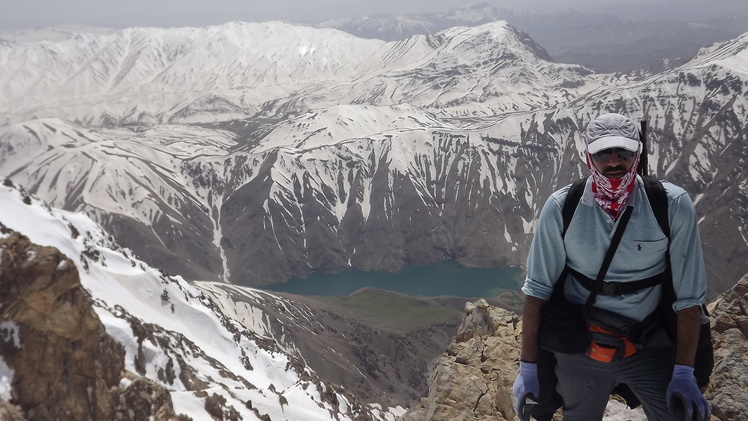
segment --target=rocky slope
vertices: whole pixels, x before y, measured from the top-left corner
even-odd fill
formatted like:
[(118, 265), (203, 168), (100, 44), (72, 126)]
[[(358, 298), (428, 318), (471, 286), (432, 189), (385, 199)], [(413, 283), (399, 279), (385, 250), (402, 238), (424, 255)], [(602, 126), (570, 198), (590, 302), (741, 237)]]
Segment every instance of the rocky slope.
[[(317, 375), (298, 355), (287, 351), (271, 334), (272, 313), (264, 314), (261, 306), (245, 303), (242, 321), (182, 279), (170, 277), (132, 257), (86, 216), (53, 209), (7, 181), (0, 188), (0, 324), (0, 412), (9, 417), (29, 419), (120, 420), (165, 419), (182, 420), (244, 419), (393, 420), (392, 408), (359, 403), (356, 396)], [(276, 307), (293, 308), (292, 304), (282, 298), (256, 290), (245, 294)]]
[(0, 419), (14, 419), (126, 420), (148, 419), (161, 420), (186, 420), (190, 418), (175, 414), (170, 395), (164, 387), (145, 378), (125, 371), (125, 348), (110, 336), (94, 311), (90, 296), (80, 283), (75, 264), (56, 249), (32, 244), (28, 239), (15, 232), (0, 240), (0, 307), (2, 311), (0, 318), (0, 352), (3, 362), (4, 373), (11, 369), (13, 381), (11, 390), (6, 390), (0, 398), (4, 404), (0, 409)]
[[(45, 206), (29, 195), (6, 185), (0, 187), (4, 206), (0, 214), (0, 417), (9, 420), (58, 418), (132, 420), (150, 418), (157, 420), (248, 419), (361, 419), (394, 420), (401, 411), (392, 411), (393, 405), (412, 406), (403, 420), (512, 419), (511, 387), (517, 368), (521, 320), (516, 314), (481, 301), (466, 304), (463, 320), (450, 344), (456, 326), (445, 322), (402, 331), (360, 318), (340, 306), (312, 298), (284, 297), (223, 283), (200, 283), (193, 289), (177, 279), (150, 274), (151, 270), (119, 249), (84, 216), (64, 213)], [(715, 342), (716, 366), (707, 395), (719, 420), (738, 419), (747, 409), (741, 394), (747, 383), (744, 356), (747, 351), (748, 275), (710, 305)], [(73, 260), (55, 248), (36, 245), (10, 227), (22, 228), (41, 242), (59, 244)], [(453, 307), (455, 300), (412, 300), (409, 305)], [(629, 419), (642, 419), (633, 411)]]
[[(439, 360), (429, 379), (429, 394), (414, 408), (402, 418), (407, 421), (433, 420), (516, 420), (511, 389), (517, 374), (522, 324), (521, 319), (515, 313), (488, 305), (485, 301), (466, 303), (464, 318), (455, 338)], [(733, 287), (722, 295), (710, 305), (713, 340), (715, 351), (715, 367), (705, 395), (712, 407), (714, 417), (723, 421), (744, 419), (748, 411), (748, 403), (745, 398), (748, 387), (748, 364), (745, 359), (748, 349), (748, 274)], [(614, 401), (609, 404), (608, 410), (619, 414), (625, 411), (620, 403)], [(640, 411), (631, 411), (627, 419), (646, 420)]]
[(463, 320), (455, 338), (437, 363), (429, 378), (429, 394), (418, 405), (404, 416), (404, 420), (460, 420), (475, 419), (479, 420), (514, 419), (513, 401), (511, 388), (516, 376), (519, 357), (519, 319), (515, 313), (488, 305), (485, 301), (480, 300), (474, 303), (467, 303)]
[(412, 327), (403, 328), (394, 323), (383, 322), (362, 317), (359, 311), (347, 309), (339, 304), (338, 300), (280, 294), (284, 299), (259, 296), (253, 289), (222, 283), (198, 283), (197, 287), (219, 304), (227, 315), (241, 322), (252, 319), (251, 312), (261, 311), (268, 322), (263, 335), (273, 338), (282, 349), (294, 356), (329, 382), (340, 385), (347, 391), (367, 402), (376, 402), (386, 407), (408, 406), (428, 391), (427, 374), (432, 367), (433, 361), (450, 341), (459, 322), (460, 311), (454, 307), (463, 303), (458, 299), (432, 299), (409, 297), (386, 291), (365, 290), (354, 293), (351, 297), (359, 302), (365, 300), (392, 311), (408, 312), (413, 309), (439, 313), (439, 321), (420, 323)]

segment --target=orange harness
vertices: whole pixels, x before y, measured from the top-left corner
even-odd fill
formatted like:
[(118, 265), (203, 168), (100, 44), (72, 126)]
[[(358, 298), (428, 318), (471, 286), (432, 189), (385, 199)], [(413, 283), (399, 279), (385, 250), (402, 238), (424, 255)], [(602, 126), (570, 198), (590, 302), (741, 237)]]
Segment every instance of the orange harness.
[[(590, 346), (589, 354), (590, 358), (606, 363), (610, 363), (614, 358), (621, 348), (601, 345), (592, 339)], [(623, 353), (622, 358), (626, 358), (636, 353), (638, 348), (633, 343), (629, 341), (628, 337), (617, 335), (601, 327), (590, 324), (589, 327), (590, 332), (601, 333), (615, 337), (623, 343)]]

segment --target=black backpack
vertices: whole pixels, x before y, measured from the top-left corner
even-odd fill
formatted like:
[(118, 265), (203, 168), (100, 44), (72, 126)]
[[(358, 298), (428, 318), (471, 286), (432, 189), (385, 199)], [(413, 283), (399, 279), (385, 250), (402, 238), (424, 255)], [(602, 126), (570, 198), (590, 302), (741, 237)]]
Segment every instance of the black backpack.
[[(541, 404), (536, 406), (532, 413), (537, 420), (550, 420), (554, 412), (564, 404), (562, 398), (555, 390), (557, 379), (554, 372), (555, 362), (555, 356), (550, 352), (540, 348), (538, 358), (538, 368), (541, 391), (540, 396)], [(694, 375), (700, 388), (707, 385), (714, 366), (714, 359), (710, 323), (701, 324), (695, 362), (695, 370)], [(657, 221), (662, 230), (669, 240), (670, 234), (667, 194), (661, 182), (654, 177), (642, 174), (646, 195)], [(658, 310), (661, 322), (672, 342), (676, 344), (677, 324), (676, 313), (671, 309), (676, 297), (672, 280), (669, 250), (666, 256), (666, 280), (663, 284), (663, 296)], [(565, 234), (583, 193), (587, 178), (583, 178), (573, 183), (567, 195), (562, 209), (563, 225), (563, 234)], [(621, 383), (612, 391), (624, 398), (629, 407), (634, 408), (642, 404), (627, 385)], [(562, 292), (554, 291), (554, 297)], [(704, 305), (703, 307), (704, 314), (708, 314)], [(564, 284), (557, 281), (556, 286)], [(566, 268), (561, 276), (566, 275)]]

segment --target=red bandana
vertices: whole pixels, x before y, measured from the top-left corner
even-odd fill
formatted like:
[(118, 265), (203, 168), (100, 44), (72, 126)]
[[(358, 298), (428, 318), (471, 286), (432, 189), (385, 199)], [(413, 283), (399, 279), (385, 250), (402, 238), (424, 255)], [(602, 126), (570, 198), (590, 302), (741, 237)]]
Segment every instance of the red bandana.
[(592, 188), (595, 200), (601, 208), (611, 215), (616, 220), (624, 208), (628, 199), (635, 186), (636, 174), (636, 170), (639, 164), (640, 157), (640, 153), (637, 152), (634, 163), (625, 175), (619, 179), (610, 179), (599, 172), (593, 163), (592, 158), (589, 153), (586, 154), (587, 164), (592, 174)]

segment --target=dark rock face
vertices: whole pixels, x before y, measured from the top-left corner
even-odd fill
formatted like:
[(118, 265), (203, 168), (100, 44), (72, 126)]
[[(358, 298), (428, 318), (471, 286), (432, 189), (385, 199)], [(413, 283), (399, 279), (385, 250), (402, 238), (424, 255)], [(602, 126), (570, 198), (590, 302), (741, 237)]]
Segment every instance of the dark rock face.
[[(137, 251), (144, 260), (151, 262), (158, 262), (160, 268), (169, 273), (180, 274), (190, 279), (218, 279), (221, 273), (221, 264), (218, 250), (211, 241), (212, 232), (206, 209), (184, 206), (181, 210), (185, 212), (183, 216), (172, 215), (159, 217), (152, 227), (122, 215), (110, 214), (104, 217), (101, 223), (118, 241), (123, 246)], [(186, 261), (183, 256), (191, 256)], [(174, 223), (175, 219), (181, 223)]]
[[(251, 181), (231, 195), (222, 208), (223, 243), (235, 284), (254, 286), (283, 281), (291, 277), (303, 277), (315, 271), (336, 272), (352, 267), (367, 270), (396, 271), (406, 264), (428, 264), (452, 258), (467, 266), (490, 267), (524, 265), (531, 235), (531, 223), (552, 191), (590, 173), (571, 142), (597, 114), (610, 111), (608, 102), (614, 102), (614, 111), (628, 114), (637, 108), (648, 109), (656, 106), (643, 94), (629, 101), (609, 94), (573, 113), (535, 112), (494, 126), (492, 135), (466, 131), (462, 134), (433, 131), (427, 141), (413, 139), (402, 133), (385, 140), (362, 139), (352, 143), (367, 150), (361, 154), (343, 155), (342, 150), (352, 144), (319, 147), (318, 153), (334, 157), (318, 168), (313, 156), (278, 151), (269, 156)], [(746, 250), (739, 226), (748, 218), (748, 204), (743, 185), (733, 182), (748, 177), (742, 161), (748, 152), (740, 115), (733, 109), (710, 109), (706, 104), (719, 95), (719, 83), (704, 93), (701, 104), (678, 116), (651, 111), (649, 123), (650, 173), (685, 188), (696, 205), (709, 279), (710, 299), (730, 288), (746, 269), (740, 262)], [(686, 109), (688, 95), (668, 93), (665, 83), (644, 87)], [(713, 79), (717, 76), (706, 70), (697, 80)], [(291, 182), (273, 175), (291, 172)], [(741, 84), (730, 96), (744, 94)], [(686, 75), (672, 75), (674, 85)], [(678, 128), (686, 123), (688, 130)]]
[[(0, 241), (0, 354), (7, 365), (14, 372), (10, 401), (0, 400), (0, 415), (5, 419), (49, 420), (54, 419), (86, 420), (173, 419), (184, 419), (175, 416), (169, 392), (152, 382), (123, 372), (125, 349), (108, 335), (93, 308), (89, 295), (81, 285), (76, 266), (56, 249), (34, 245), (18, 233), (13, 233)], [(128, 378), (129, 386), (121, 391), (120, 386), (122, 377)]]
[[(75, 265), (55, 249), (34, 246), (18, 234), (2, 240), (2, 265), (0, 269), (2, 316), (5, 325), (2, 346), (3, 357), (16, 374), (13, 379), (14, 403), (21, 406), (29, 419), (105, 419), (113, 413), (117, 403), (109, 392), (109, 388), (118, 386), (124, 359), (124, 349), (107, 335), (92, 308), (86, 293), (80, 284)], [(90, 396), (85, 392), (92, 389)]]
[[(484, 140), (473, 142), (466, 136), (435, 132), (430, 145), (414, 156), (401, 156), (392, 140), (374, 144), (372, 140), (361, 140), (360, 144), (372, 149), (371, 154), (355, 156), (352, 160), (332, 162), (328, 169), (315, 169), (329, 179), (347, 180), (334, 187), (320, 182), (320, 177), (311, 177), (307, 162), (269, 157), (253, 180), (236, 191), (224, 204), (221, 217), (224, 246), (232, 274), (242, 274), (231, 278), (232, 282), (252, 286), (282, 281), (290, 277), (303, 277), (314, 271), (337, 272), (352, 267), (367, 270), (397, 271), (407, 264), (427, 264), (454, 259), (468, 266), (487, 267), (506, 266), (519, 263), (529, 244), (520, 216), (534, 213), (534, 182), (547, 178), (543, 173), (535, 174), (534, 165), (553, 160), (551, 148), (529, 144), (494, 145)], [(284, 165), (291, 165), (292, 181), (274, 180), (272, 174)], [(529, 158), (516, 164), (517, 175), (502, 173), (503, 167), (518, 154)], [(397, 160), (407, 161), (409, 169), (402, 171), (392, 163)], [(397, 139), (405, 143), (420, 147), (420, 143), (407, 139)], [(344, 210), (339, 216), (334, 213), (341, 204)], [(514, 192), (515, 177), (521, 177)], [(327, 151), (337, 151), (337, 145)]]

